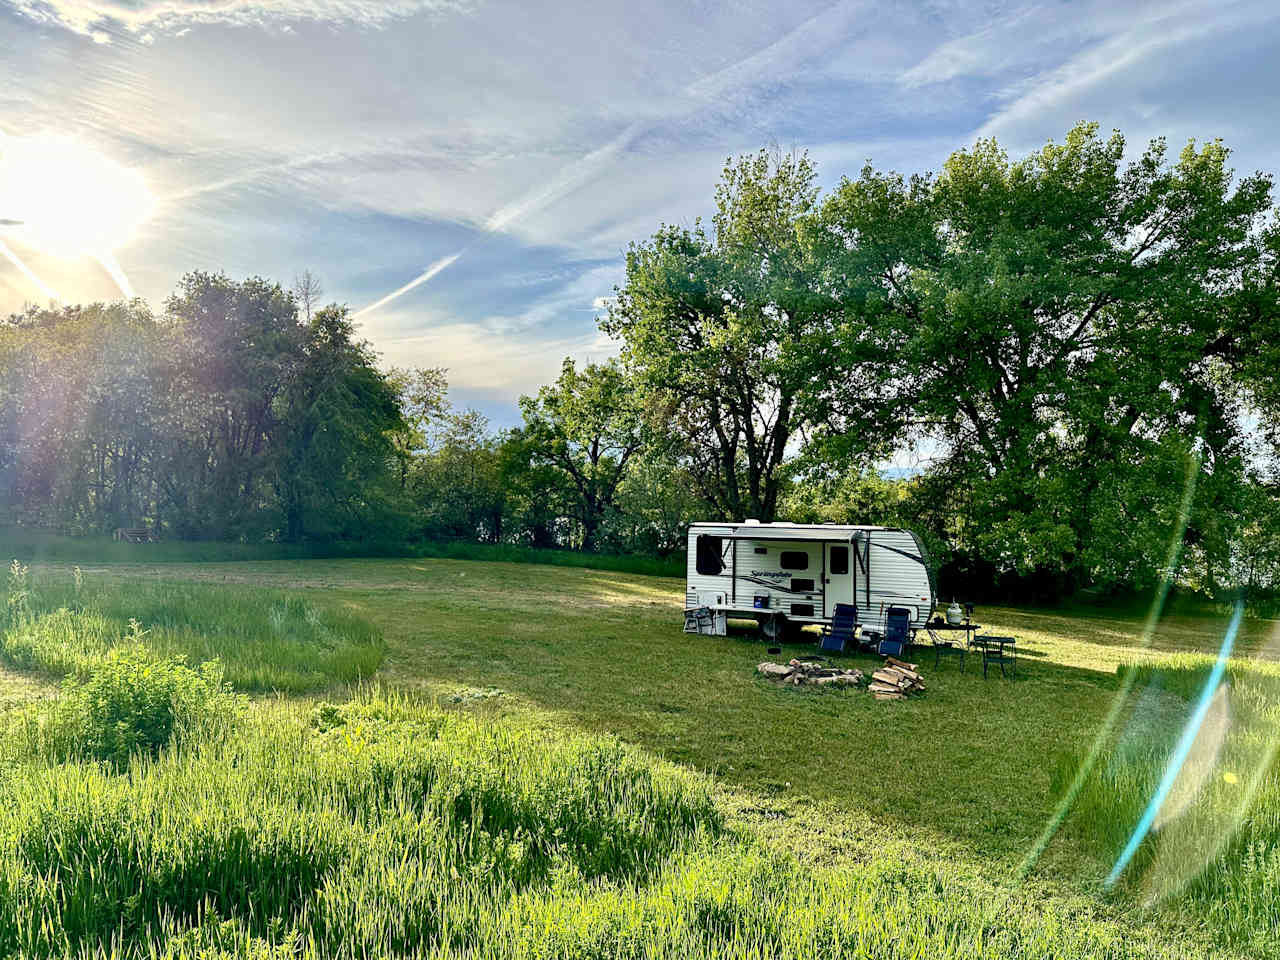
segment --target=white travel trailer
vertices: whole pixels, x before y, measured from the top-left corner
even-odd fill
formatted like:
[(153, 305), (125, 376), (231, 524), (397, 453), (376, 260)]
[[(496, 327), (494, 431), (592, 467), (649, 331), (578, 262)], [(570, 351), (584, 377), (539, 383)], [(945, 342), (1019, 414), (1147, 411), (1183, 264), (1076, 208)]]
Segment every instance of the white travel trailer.
[(921, 628), (933, 613), (936, 600), (936, 580), (921, 539), (911, 531), (890, 527), (747, 522), (741, 523), (695, 523), (689, 528), (685, 611), (704, 610), (703, 628), (686, 617), (689, 631), (723, 633), (728, 619), (755, 619), (769, 638), (779, 637), (785, 630), (809, 624), (829, 624), (837, 603), (855, 605), (865, 633), (882, 633), (889, 607), (902, 607), (910, 611), (912, 628)]

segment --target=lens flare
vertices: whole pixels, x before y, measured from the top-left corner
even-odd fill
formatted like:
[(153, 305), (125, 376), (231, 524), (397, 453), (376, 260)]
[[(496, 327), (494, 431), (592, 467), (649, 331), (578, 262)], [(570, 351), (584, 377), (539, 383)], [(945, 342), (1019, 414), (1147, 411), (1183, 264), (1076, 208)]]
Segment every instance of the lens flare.
[(1202, 690), (1199, 700), (1167, 765), (1165, 774), (1152, 798), (1107, 878), (1106, 885), (1111, 887), (1117, 881), (1152, 828), (1166, 801), (1170, 796), (1190, 754), (1222, 684), (1227, 664), (1233, 649), (1243, 615), (1243, 604), (1237, 604), (1213, 668)]
[[(1095, 769), (1121, 717), (1133, 687), (1135, 672), (1129, 671), (1124, 675), (1117, 693), (1085, 758), (1055, 810), (1016, 871), (1019, 880), (1027, 877), (1065, 822), (1083, 786)], [(1187, 473), (1177, 520), (1166, 558), (1162, 579), (1144, 624), (1139, 646), (1145, 649), (1151, 646), (1166, 600), (1174, 582), (1194, 498), (1202, 455), (1196, 450), (1189, 459)]]

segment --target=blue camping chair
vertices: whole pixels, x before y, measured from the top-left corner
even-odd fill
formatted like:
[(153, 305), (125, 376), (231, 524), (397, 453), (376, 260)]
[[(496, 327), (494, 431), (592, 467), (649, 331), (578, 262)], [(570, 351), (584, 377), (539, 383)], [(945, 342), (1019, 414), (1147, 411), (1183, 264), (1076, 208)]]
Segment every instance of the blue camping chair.
[(830, 626), (824, 628), (820, 642), (820, 647), (823, 651), (837, 653), (844, 652), (846, 645), (854, 645), (854, 635), (858, 627), (857, 606), (836, 603)]
[(878, 646), (878, 655), (899, 657), (903, 655), (910, 642), (910, 611), (902, 607), (893, 606), (887, 610), (884, 634)]

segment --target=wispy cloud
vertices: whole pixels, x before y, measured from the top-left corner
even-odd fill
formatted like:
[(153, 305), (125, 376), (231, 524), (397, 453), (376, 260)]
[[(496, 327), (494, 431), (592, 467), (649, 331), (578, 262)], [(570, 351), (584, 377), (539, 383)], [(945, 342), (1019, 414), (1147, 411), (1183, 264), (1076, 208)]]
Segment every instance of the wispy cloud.
[(228, 23), (245, 25), (306, 20), (377, 25), (423, 13), (449, 13), (462, 11), (472, 6), (470, 0), (277, 0), (126, 0), (10, 0), (10, 4), (21, 13), (40, 22), (56, 24), (90, 37), (97, 43), (109, 43), (110, 34), (98, 28), (114, 23), (137, 33), (148, 28), (180, 28), (193, 23)]
[[(1270, 0), (1246, 0), (1221, 6), (1213, 19), (1206, 18), (1202, 7), (1190, 2), (1156, 5), (1109, 23), (1109, 32), (1077, 54), (1014, 89), (1013, 98), (989, 117), (977, 133), (982, 137), (1006, 134), (1012, 129), (1034, 127), (1036, 138), (1043, 138), (1043, 118), (1054, 114), (1056, 108), (1088, 89), (1104, 89), (1108, 79), (1148, 61), (1155, 61), (1172, 49), (1188, 44), (1204, 45), (1217, 35), (1280, 19), (1280, 9)], [(1134, 105), (1134, 98), (1120, 101), (1125, 108)], [(1108, 100), (1116, 100), (1114, 92), (1108, 92)], [(1006, 45), (1015, 38), (1005, 36)]]
[[(779, 39), (737, 62), (694, 81), (672, 100), (671, 107), (655, 116), (631, 123), (609, 140), (561, 169), (554, 177), (498, 209), (483, 224), (488, 232), (501, 232), (526, 217), (542, 210), (578, 190), (618, 159), (636, 139), (660, 124), (694, 112), (735, 89), (770, 80), (779, 63), (784, 61), (794, 66), (804, 60), (820, 56), (822, 51), (842, 39), (854, 16), (866, 7), (865, 0), (840, 0), (828, 8), (808, 19)], [(456, 255), (446, 263), (439, 261), (414, 280), (361, 310), (356, 316), (374, 311), (429, 280), (458, 259)]]
[[(1226, 138), (1240, 168), (1274, 169), (1280, 132), (1257, 119), (1273, 114), (1280, 22), (1276, 0), (912, 0), (897, 4), (826, 0), (654, 0), (42, 0), (0, 0), (0, 115), (13, 134), (72, 133), (143, 174), (159, 202), (153, 217), (117, 250), (119, 274), (85, 256), (68, 260), (25, 245), (24, 231), (0, 232), (0, 315), (54, 291), (72, 301), (109, 298), (132, 289), (157, 301), (191, 268), (288, 278), (306, 267), (323, 277), (330, 296), (360, 309), (365, 335), (393, 362), (452, 366), (497, 418), (515, 391), (546, 380), (566, 351), (597, 350), (593, 318), (624, 274), (623, 250), (662, 222), (681, 223), (711, 211), (713, 185), (726, 157), (773, 142), (810, 148), (826, 184), (871, 162), (908, 171), (933, 169), (979, 132), (995, 134), (1015, 154), (1033, 148), (1085, 118), (1121, 128), (1135, 145), (1154, 135)], [(22, 219), (22, 211), (0, 204), (0, 214)]]
[(708, 105), (754, 85), (773, 83), (781, 63), (786, 63), (794, 69), (806, 61), (818, 58), (833, 45), (845, 42), (848, 28), (867, 4), (862, 0), (841, 0), (802, 23), (777, 40), (732, 64), (692, 82), (660, 112), (642, 121), (633, 122), (613, 138), (565, 167), (551, 180), (499, 209), (486, 221), (486, 229), (493, 231), (505, 229), (521, 218), (541, 210), (578, 189), (619, 157), (630, 145), (647, 132), (699, 111)]

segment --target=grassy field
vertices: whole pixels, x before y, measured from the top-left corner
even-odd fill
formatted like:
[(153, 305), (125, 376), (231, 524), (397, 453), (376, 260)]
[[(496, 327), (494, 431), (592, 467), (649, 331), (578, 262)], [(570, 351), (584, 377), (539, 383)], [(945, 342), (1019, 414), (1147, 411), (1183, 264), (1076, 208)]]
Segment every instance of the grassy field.
[(241, 543), (176, 540), (141, 544), (118, 542), (107, 536), (68, 537), (41, 529), (0, 525), (0, 540), (6, 560), (16, 559), (28, 563), (135, 563), (142, 559), (149, 564), (232, 562), (380, 556), (493, 561), (590, 568), (662, 576), (674, 576), (683, 574), (683, 557), (664, 559), (633, 555), (585, 554), (577, 551), (467, 542), (435, 542), (339, 543), (308, 545), (273, 543)]
[[(83, 564), (79, 589), (70, 565), (43, 565), (29, 576), (26, 621), (4, 634), (0, 701), (31, 730), (50, 702), (21, 706), (66, 671), (91, 676), (111, 650), (143, 645), (155, 656), (219, 657), (234, 687), (294, 695), (253, 700), (233, 738), (172, 746), (120, 773), (32, 748), (12, 755), (0, 845), (0, 911), (33, 918), (0, 946), (44, 955), (146, 945), (142, 953), (256, 952), (537, 956), (1252, 956), (1280, 950), (1280, 821), (1274, 745), (1280, 741), (1280, 641), (1273, 623), (1246, 620), (1220, 692), (1156, 823), (1114, 888), (1103, 883), (1154, 791), (1229, 625), (1224, 618), (1171, 617), (1147, 633), (1137, 619), (1107, 613), (980, 610), (989, 631), (1018, 635), (1022, 656), (1016, 678), (983, 680), (978, 664), (922, 658), (929, 693), (909, 703), (879, 703), (859, 692), (781, 690), (754, 676), (764, 651), (752, 633), (690, 638), (680, 632), (681, 581), (605, 571), (455, 560), (310, 560), (193, 564)], [(90, 837), (120, 836), (134, 855), (89, 878), (67, 856), (99, 856)], [(32, 641), (36, 624), (64, 618), (58, 642)], [(351, 680), (370, 677), (387, 694), (351, 694)], [(57, 796), (89, 798), (63, 818)], [(36, 830), (60, 838), (30, 856)], [(1066, 794), (1074, 797), (1059, 830), (1050, 831)]]

